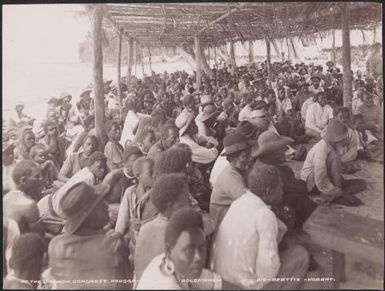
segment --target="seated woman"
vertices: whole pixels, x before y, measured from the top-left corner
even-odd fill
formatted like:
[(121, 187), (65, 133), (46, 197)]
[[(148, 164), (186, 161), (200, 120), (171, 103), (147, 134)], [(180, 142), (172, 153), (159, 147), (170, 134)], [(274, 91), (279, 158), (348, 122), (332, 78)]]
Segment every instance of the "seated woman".
[(206, 247), (206, 241), (203, 229), (203, 221), (200, 214), (190, 208), (182, 208), (172, 215), (166, 227), (164, 240), (165, 244), (164, 252), (154, 258), (144, 271), (136, 289), (186, 290), (197, 289), (215, 290), (222, 289), (222, 281), (220, 276), (204, 268), (207, 254)]
[(59, 124), (52, 120), (49, 120), (44, 123), (44, 131), (45, 135), (41, 142), (47, 145), (48, 149), (48, 156), (54, 163), (59, 169), (62, 166), (65, 159), (67, 142), (66, 142), (65, 138), (60, 135), (59, 130)]
[(20, 129), (18, 133), (18, 138), (16, 146), (14, 153), (15, 153), (15, 158), (16, 162), (23, 160), (28, 160), (30, 157), (30, 152), (31, 148), (35, 145), (36, 140), (34, 132), (33, 132), (31, 127), (27, 127), (20, 128)]
[(63, 182), (66, 182), (76, 173), (87, 166), (89, 158), (98, 148), (98, 144), (99, 144), (98, 140), (96, 136), (90, 135), (84, 139), (83, 146), (82, 145), (83, 151), (77, 152), (70, 154), (64, 162), (62, 166), (58, 175), (58, 179)]

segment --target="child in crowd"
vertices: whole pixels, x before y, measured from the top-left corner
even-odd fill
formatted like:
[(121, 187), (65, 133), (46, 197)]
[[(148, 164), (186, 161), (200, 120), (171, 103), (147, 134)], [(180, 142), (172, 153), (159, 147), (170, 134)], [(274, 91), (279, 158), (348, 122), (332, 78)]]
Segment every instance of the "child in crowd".
[(122, 168), (123, 164), (123, 154), (124, 148), (119, 142), (121, 135), (121, 129), (120, 125), (118, 121), (108, 121), (105, 126), (105, 131), (109, 139), (105, 146), (104, 151), (105, 156), (106, 154), (107, 160), (107, 164), (110, 170)]

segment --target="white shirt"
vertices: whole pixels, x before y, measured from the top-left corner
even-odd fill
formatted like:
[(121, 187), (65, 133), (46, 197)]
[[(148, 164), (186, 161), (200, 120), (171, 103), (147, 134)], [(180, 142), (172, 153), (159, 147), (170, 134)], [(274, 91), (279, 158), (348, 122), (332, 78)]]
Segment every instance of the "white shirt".
[(301, 108), (301, 117), (304, 122), (306, 119), (306, 113), (310, 105), (311, 105), (315, 103), (314, 99), (311, 97), (307, 99), (303, 104)]
[(244, 289), (261, 289), (266, 282), (257, 281), (258, 278), (274, 278), (278, 273), (280, 266), (280, 261), (278, 251), (278, 244), (283, 236), (287, 229), (284, 225), (261, 199), (249, 191), (246, 191), (242, 196), (234, 201), (231, 205), (219, 226), (219, 228), (213, 242), (210, 260), (210, 268), (221, 276), (223, 280), (230, 282)]
[(188, 145), (192, 151), (192, 161), (196, 163), (204, 164), (208, 164), (212, 162), (216, 159), (218, 155), (218, 150), (214, 147), (210, 149), (209, 149), (198, 144), (190, 137), (186, 135), (182, 135), (184, 136), (180, 137), (180, 142)]
[(311, 105), (310, 105), (306, 112), (305, 127), (306, 128), (312, 129), (320, 133), (325, 128), (329, 121), (329, 119), (333, 119), (333, 110), (331, 106), (327, 104), (323, 107), (317, 102)]
[(239, 114), (238, 120), (241, 121), (245, 120), (249, 120), (249, 119), (251, 115), (252, 110), (249, 104), (248, 104), (244, 106), (241, 110)]
[[(229, 163), (226, 158), (225, 156), (219, 155), (216, 160), (213, 167), (211, 172), (210, 175), (209, 181), (212, 187), (213, 187), (217, 178), (222, 171)], [(222, 154), (226, 151), (224, 149), (221, 154)]]
[(286, 97), (282, 100), (282, 101), (277, 98), (276, 99), (276, 103), (275, 101), (277, 113), (278, 115), (282, 109), (286, 114), (289, 109), (292, 109), (292, 103), (290, 98)]
[(120, 141), (120, 144), (124, 146), (127, 141), (133, 141), (135, 137), (135, 135), (133, 132), (134, 130), (137, 126), (139, 122), (139, 118), (135, 112), (131, 110), (129, 110), (125, 119), (123, 128)]

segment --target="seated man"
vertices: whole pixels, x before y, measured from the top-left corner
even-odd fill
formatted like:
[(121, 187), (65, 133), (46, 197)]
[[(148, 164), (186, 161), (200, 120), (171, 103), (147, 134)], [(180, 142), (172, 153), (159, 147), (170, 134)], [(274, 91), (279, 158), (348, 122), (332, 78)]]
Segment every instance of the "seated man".
[(194, 119), (195, 118), (193, 114), (184, 110), (177, 118), (175, 122), (176, 126), (179, 128), (180, 142), (184, 143), (190, 146), (192, 153), (192, 161), (196, 163), (205, 165), (210, 164), (215, 161), (218, 155), (218, 152), (216, 148), (215, 139), (211, 139), (208, 137), (203, 137), (203, 136), (198, 139), (197, 135), (198, 133), (198, 129)]
[(35, 233), (25, 233), (16, 238), (12, 247), (12, 255), (10, 259), (9, 265), (13, 272), (8, 274), (5, 278), (3, 287), (6, 289), (37, 289), (37, 283), (41, 278), (41, 274), (43, 266), (43, 257), (45, 254), (47, 247), (43, 238), (39, 235)]
[(80, 182), (84, 182), (90, 186), (94, 186), (101, 182), (107, 170), (107, 160), (104, 154), (100, 152), (94, 152), (90, 157), (88, 162), (88, 166), (79, 171), (66, 182), (59, 190), (52, 194), (46, 196), (41, 199), (38, 203), (40, 214), (40, 218), (44, 221), (52, 221), (63, 222), (65, 218), (63, 211), (60, 206), (60, 201), (65, 193), (74, 185)]
[(229, 132), (224, 139), (224, 145), (225, 155), (229, 163), (220, 173), (216, 179), (213, 188), (212, 194), (210, 200), (210, 214), (220, 223), (227, 211), (233, 201), (241, 196), (245, 191), (246, 187), (247, 187), (243, 176), (248, 168), (251, 157), (251, 146), (247, 139), (244, 136), (237, 132)]
[[(128, 289), (131, 287), (129, 283), (118, 283), (119, 279), (132, 279), (132, 271), (127, 260), (128, 254), (128, 250), (124, 243), (121, 235), (114, 232), (107, 233), (103, 228), (108, 222), (108, 212), (107, 205), (102, 202), (109, 190), (109, 186), (101, 185), (99, 194), (96, 194), (95, 188), (83, 182), (79, 182), (66, 191), (60, 202), (60, 206), (66, 218), (64, 233), (53, 238), (49, 244), (48, 251), (50, 274), (51, 279), (56, 281), (55, 289), (108, 289), (112, 290), (121, 288)], [(85, 284), (79, 280), (99, 280), (95, 283), (90, 281)]]
[(363, 98), (363, 104), (358, 107), (357, 112), (358, 114), (362, 114), (364, 117), (366, 131), (368, 136), (370, 140), (369, 143), (374, 139), (381, 141), (383, 140), (383, 112), (380, 106), (376, 105), (374, 102), (373, 95), (365, 91)]
[(126, 189), (120, 205), (116, 224), (115, 231), (120, 233), (125, 239), (129, 241), (130, 258), (133, 259), (136, 241), (140, 229), (143, 224), (155, 218), (158, 213), (150, 200), (150, 193), (154, 180), (153, 170), (154, 164), (153, 160), (147, 157), (140, 157), (133, 163), (133, 172), (138, 182), (134, 185)]
[(296, 278), (303, 279), (309, 268), (309, 253), (301, 246), (291, 246), (280, 253), (278, 246), (287, 230), (286, 226), (275, 216), (270, 207), (278, 204), (283, 197), (282, 182), (278, 169), (272, 166), (266, 165), (253, 168), (248, 177), (248, 183), (250, 190), (245, 190), (243, 194), (232, 203), (221, 223), (212, 246), (210, 262), (213, 271), (219, 274), (225, 280), (243, 289), (271, 289), (275, 290), (286, 289), (298, 289), (302, 281), (281, 282), (271, 282), (267, 283), (257, 279), (290, 278)]
[(305, 132), (308, 136), (317, 140), (321, 139), (321, 131), (325, 128), (329, 121), (328, 120), (333, 118), (333, 110), (331, 106), (327, 104), (326, 96), (324, 92), (318, 92), (316, 95), (316, 101), (314, 104), (310, 105), (306, 112), (305, 128)]
[(105, 131), (109, 139), (105, 146), (104, 151), (105, 156), (106, 154), (107, 160), (107, 164), (110, 170), (119, 169), (123, 167), (123, 154), (124, 148), (119, 142), (121, 135), (121, 129), (118, 121), (108, 121), (105, 126)]
[(348, 135), (348, 128), (338, 120), (331, 120), (328, 125), (325, 134), (321, 140), (311, 148), (307, 155), (301, 171), (301, 179), (307, 182), (307, 190), (313, 194), (321, 194), (321, 198), (326, 203), (333, 202), (349, 206), (357, 206), (362, 204), (361, 200), (351, 195), (358, 193), (366, 188), (366, 182), (361, 179), (356, 179), (348, 180), (344, 179), (342, 175), (341, 158), (339, 154), (339, 148), (345, 146)]
[(176, 210), (189, 206), (190, 202), (188, 194), (188, 189), (187, 178), (183, 173), (162, 174), (155, 182), (150, 198), (154, 206), (159, 212), (158, 216), (153, 220), (146, 223), (140, 229), (135, 248), (135, 275), (137, 280), (139, 281), (144, 270), (154, 257), (160, 254), (164, 251), (164, 233), (169, 219)]
[(152, 158), (154, 160), (158, 157), (160, 153), (166, 150), (176, 143), (179, 142), (179, 131), (177, 127), (176, 128), (175, 123), (167, 123), (162, 126), (160, 134), (161, 136), (160, 140), (155, 143), (150, 149), (148, 153), (148, 157)]

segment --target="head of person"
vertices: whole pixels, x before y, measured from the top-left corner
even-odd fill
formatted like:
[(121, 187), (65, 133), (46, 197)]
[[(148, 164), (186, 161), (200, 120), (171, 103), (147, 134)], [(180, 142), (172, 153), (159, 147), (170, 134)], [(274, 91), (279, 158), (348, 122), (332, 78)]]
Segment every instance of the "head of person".
[(64, 232), (68, 234), (75, 234), (85, 230), (92, 230), (97, 231), (102, 229), (109, 221), (108, 205), (104, 200), (110, 189), (110, 186), (106, 184), (99, 184), (95, 187), (91, 186), (84, 182), (78, 182), (67, 190), (59, 202), (60, 207), (65, 215), (66, 220), (64, 228)]
[(326, 128), (324, 136), (322, 138), (336, 149), (342, 146), (345, 146), (347, 142), (348, 138), (348, 130), (347, 126), (338, 120), (334, 119), (331, 119), (328, 124)]
[(236, 131), (228, 132), (223, 141), (225, 153), (223, 154), (229, 162), (234, 168), (242, 173), (246, 171), (248, 167), (251, 160), (251, 146), (248, 140), (243, 135)]
[(257, 101), (256, 104), (255, 108), (251, 113), (249, 120), (253, 125), (262, 130), (266, 130), (269, 128), (271, 121), (271, 116), (269, 110), (270, 105), (269, 107), (264, 101)]
[(360, 131), (366, 130), (365, 129), (365, 119), (363, 115), (361, 114), (354, 114), (352, 120), (352, 127), (357, 130)]
[[(216, 107), (220, 107), (222, 106), (223, 96), (219, 94), (217, 94), (214, 98), (214, 103)], [(227, 93), (227, 88), (226, 91)]]
[(313, 87), (317, 89), (318, 87), (319, 89), (320, 83), (320, 78), (317, 76), (313, 76), (311, 79)]
[(186, 175), (182, 173), (171, 173), (169, 174), (164, 174), (156, 178), (155, 182), (152, 189), (151, 196), (151, 200), (156, 209), (163, 215), (169, 218), (178, 210), (182, 208), (189, 207), (190, 204), (188, 195), (189, 191), (188, 182)]
[(272, 104), (276, 102), (276, 100), (275, 91), (272, 89), (268, 89), (266, 93), (266, 97), (269, 104)]
[(190, 148), (184, 148), (181, 143), (178, 143), (173, 146), (159, 155), (158, 159), (156, 159), (154, 168), (155, 176), (157, 177), (163, 174), (170, 173), (182, 173), (188, 175), (190, 166), (192, 162), (191, 158), (192, 154)]
[(146, 190), (146, 189), (150, 189), (153, 185), (154, 181), (154, 162), (151, 158), (147, 157), (139, 157), (133, 164), (133, 173), (136, 178), (137, 179), (139, 184)]
[(148, 152), (150, 149), (155, 143), (156, 138), (155, 133), (152, 129), (147, 129), (144, 133), (144, 137), (141, 145), (144, 152)]
[(277, 205), (281, 202), (283, 195), (283, 185), (280, 173), (277, 167), (270, 165), (259, 165), (255, 164), (252, 169), (248, 176), (248, 186), (251, 192), (257, 196), (262, 200), (268, 205), (272, 206)]
[(109, 139), (115, 141), (119, 141), (119, 140), (121, 136), (121, 127), (118, 121), (114, 120), (110, 120), (106, 122), (105, 127), (105, 132)]
[(99, 151), (95, 151), (89, 156), (88, 163), (88, 167), (95, 177), (96, 177), (100, 180), (102, 180), (106, 174), (108, 170), (107, 163), (107, 158), (103, 153)]
[(233, 114), (235, 109), (233, 101), (232, 102), (231, 98), (228, 98), (224, 100), (222, 106), (224, 112), (229, 116)]
[(286, 96), (286, 92), (285, 88), (279, 88), (278, 91), (278, 99), (282, 101)]
[(338, 120), (344, 124), (348, 126), (350, 123), (350, 112), (348, 108), (346, 107), (340, 107), (336, 116), (337, 120)]
[(276, 165), (280, 164), (286, 161), (286, 157), (285, 153), (288, 148), (287, 146), (293, 142), (293, 139), (289, 138), (290, 137), (281, 136), (271, 131), (265, 131), (259, 135), (257, 142), (257, 146), (253, 150), (252, 156), (259, 159), (267, 164)]
[(47, 161), (48, 157), (48, 149), (46, 145), (42, 144), (37, 144), (31, 148), (30, 154), (30, 158), (35, 162), (38, 164), (42, 164)]
[(155, 102), (155, 98), (153, 94), (150, 90), (146, 90), (143, 95), (143, 105), (145, 109), (146, 110), (151, 112), (153, 108)]
[(322, 107), (326, 105), (327, 103), (327, 97), (325, 92), (321, 91), (316, 94), (316, 102), (318, 102)]
[(44, 125), (44, 130), (45, 134), (49, 136), (53, 136), (54, 137), (59, 135), (59, 128), (57, 123), (51, 119), (47, 121), (46, 121)]
[(176, 118), (175, 123), (175, 124), (179, 129), (179, 134), (180, 136), (187, 135), (191, 137), (195, 136), (198, 132), (198, 128), (195, 122), (195, 116), (191, 113), (187, 112), (183, 112)]
[(21, 113), (23, 110), (25, 106), (23, 102), (17, 102), (15, 106), (15, 108), (16, 112)]
[(374, 99), (373, 95), (366, 91), (365, 90), (363, 97), (363, 104), (364, 102), (365, 106), (370, 107), (374, 106)]
[(305, 93), (309, 92), (309, 84), (307, 83), (303, 83), (301, 86), (301, 91)]
[(134, 163), (138, 158), (143, 156), (143, 154), (141, 150), (138, 147), (134, 146), (126, 146), (123, 153), (123, 161), (124, 165), (123, 168), (124, 172), (130, 176), (133, 176), (133, 165)]
[(82, 147), (83, 149), (83, 154), (88, 157), (93, 153), (98, 150), (99, 144), (99, 142), (96, 136), (92, 135), (89, 135), (84, 139)]
[(196, 102), (194, 96), (189, 94), (184, 96), (183, 95), (182, 103), (184, 108), (186, 108), (191, 111), (194, 111), (196, 106)]
[(171, 217), (167, 225), (165, 233), (165, 257), (164, 267), (167, 273), (175, 275), (179, 279), (196, 279), (200, 277), (206, 261), (207, 255), (205, 234), (203, 228), (203, 220), (201, 215), (192, 208), (183, 208), (174, 213)]
[(25, 149), (30, 150), (35, 144), (35, 135), (32, 130), (31, 128), (27, 127), (20, 129), (19, 142)]
[(42, 188), (43, 187), (42, 180), (41, 172), (39, 167), (34, 161), (30, 160), (22, 160), (16, 164), (13, 170), (12, 174), (12, 178), (18, 190), (22, 191), (36, 201), (40, 199)]
[[(23, 280), (34, 281), (40, 280), (42, 270), (43, 266), (43, 258), (45, 253), (47, 249), (47, 245), (43, 238), (39, 234), (30, 232), (31, 233), (24, 233), (17, 237), (14, 242), (12, 246), (12, 255), (9, 261), (10, 268), (14, 270), (16, 277)], [(38, 283), (31, 283), (36, 286)]]
[(175, 123), (167, 123), (162, 126), (160, 134), (161, 134), (162, 146), (163, 144), (164, 149), (167, 149), (174, 145), (175, 143), (179, 142), (179, 131), (177, 127), (176, 128)]

